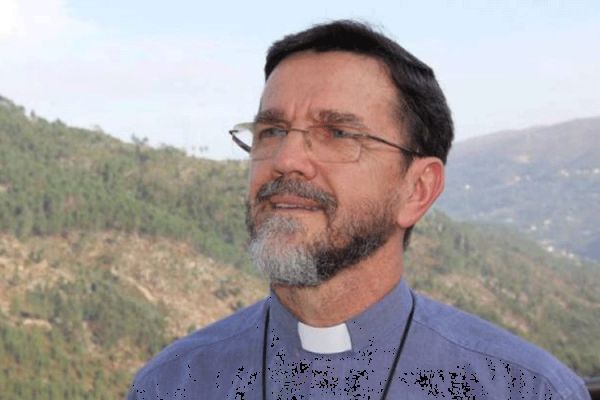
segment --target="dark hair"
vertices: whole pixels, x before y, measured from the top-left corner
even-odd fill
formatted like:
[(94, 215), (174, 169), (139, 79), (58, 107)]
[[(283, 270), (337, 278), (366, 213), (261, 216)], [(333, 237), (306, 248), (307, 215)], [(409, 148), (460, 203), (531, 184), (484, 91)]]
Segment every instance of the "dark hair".
[[(350, 20), (340, 20), (313, 26), (306, 30), (286, 36), (282, 39), (272, 44), (268, 51), (264, 71), (266, 80), (278, 64), (284, 59), (294, 53), (305, 51), (325, 52), (330, 51), (346, 51), (374, 57), (382, 62), (387, 67), (390, 77), (398, 92), (398, 116), (400, 123), (407, 127), (409, 144), (412, 149), (425, 155), (437, 157), (445, 163), (453, 137), (453, 125), (450, 110), (432, 69), (389, 38), (378, 32), (367, 24)], [(406, 230), (404, 237), (404, 246), (408, 247), (412, 226)]]

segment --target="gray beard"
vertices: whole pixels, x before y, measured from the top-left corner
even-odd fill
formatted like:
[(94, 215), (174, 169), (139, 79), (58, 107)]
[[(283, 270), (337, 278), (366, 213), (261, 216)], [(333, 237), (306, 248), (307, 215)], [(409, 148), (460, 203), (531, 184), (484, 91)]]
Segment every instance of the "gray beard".
[[(306, 234), (306, 230), (302, 223), (292, 217), (279, 215), (268, 216), (257, 227), (252, 219), (250, 205), (247, 209), (247, 218), (250, 235), (249, 251), (255, 267), (273, 283), (304, 287), (314, 287), (330, 279), (341, 271), (348, 268), (369, 257), (389, 239), (395, 229), (391, 201), (381, 204), (367, 204), (352, 212), (353, 217), (332, 216), (333, 221), (329, 220), (326, 229), (311, 242), (291, 245), (286, 243), (286, 236)], [(336, 224), (337, 217), (343, 218)]]
[(305, 229), (299, 222), (291, 218), (282, 216), (274, 216), (264, 221), (251, 239), (249, 246), (249, 251), (255, 267), (273, 283), (285, 284), (297, 286), (317, 286), (321, 281), (315, 259), (305, 248), (286, 246), (278, 243), (284, 235), (303, 234)]

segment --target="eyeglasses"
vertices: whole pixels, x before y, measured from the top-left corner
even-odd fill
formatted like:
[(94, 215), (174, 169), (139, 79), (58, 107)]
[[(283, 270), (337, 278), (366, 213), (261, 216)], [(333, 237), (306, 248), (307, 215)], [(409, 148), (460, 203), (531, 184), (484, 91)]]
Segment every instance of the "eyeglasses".
[(360, 157), (362, 146), (361, 140), (370, 139), (393, 147), (412, 157), (424, 157), (422, 153), (408, 149), (379, 137), (364, 133), (356, 133), (348, 131), (342, 127), (319, 125), (311, 126), (305, 129), (293, 128), (287, 128), (271, 124), (251, 123), (238, 123), (229, 132), (234, 142), (245, 151), (249, 153), (252, 160), (262, 160), (269, 159), (275, 156), (285, 138), (290, 132), (295, 131), (302, 133), (304, 138), (305, 147), (316, 160), (324, 162), (349, 163), (357, 161)]

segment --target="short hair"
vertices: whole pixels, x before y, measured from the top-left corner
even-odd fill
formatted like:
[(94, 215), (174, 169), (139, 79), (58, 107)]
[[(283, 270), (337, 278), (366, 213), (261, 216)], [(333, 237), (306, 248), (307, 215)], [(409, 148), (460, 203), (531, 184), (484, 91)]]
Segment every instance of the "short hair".
[[(453, 138), (453, 124), (450, 110), (432, 69), (407, 51), (394, 41), (375, 30), (368, 24), (350, 20), (340, 20), (312, 26), (306, 30), (288, 35), (272, 44), (268, 51), (264, 71), (266, 80), (279, 63), (292, 54), (304, 51), (326, 52), (331, 51), (345, 51), (373, 57), (385, 65), (398, 94), (398, 120), (407, 127), (409, 145), (411, 149), (419, 152), (426, 156), (434, 156), (446, 163), (447, 157)], [(405, 249), (409, 243), (412, 226), (405, 231), (403, 242)]]

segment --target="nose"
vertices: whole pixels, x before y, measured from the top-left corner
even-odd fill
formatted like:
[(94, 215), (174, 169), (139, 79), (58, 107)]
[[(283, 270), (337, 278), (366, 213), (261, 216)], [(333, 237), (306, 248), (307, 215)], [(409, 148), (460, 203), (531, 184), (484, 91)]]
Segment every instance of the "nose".
[(282, 141), (272, 159), (273, 168), (275, 175), (298, 175), (310, 180), (315, 176), (316, 172), (314, 161), (309, 154), (304, 131), (300, 130), (290, 130), (287, 135)]

